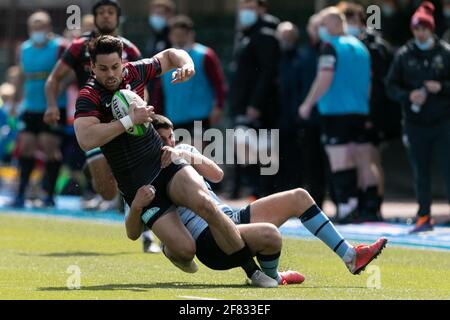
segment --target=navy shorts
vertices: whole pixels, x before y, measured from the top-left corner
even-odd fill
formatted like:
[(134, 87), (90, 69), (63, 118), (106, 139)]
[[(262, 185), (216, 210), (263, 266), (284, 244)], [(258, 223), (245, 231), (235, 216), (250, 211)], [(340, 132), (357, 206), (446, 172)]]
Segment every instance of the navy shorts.
[[(146, 207), (142, 210), (141, 217), (142, 222), (150, 229), (156, 221), (168, 211), (173, 204), (169, 196), (167, 187), (170, 182), (177, 172), (186, 166), (186, 164), (173, 164), (173, 163), (166, 168), (161, 170), (157, 177), (152, 181), (141, 181), (137, 184), (131, 187), (127, 188), (129, 190), (120, 190), (126, 202), (130, 207), (139, 188), (147, 184), (150, 184), (154, 186), (156, 190), (155, 197), (150, 205)], [(141, 175), (145, 176), (146, 165), (144, 164), (141, 168), (137, 168), (137, 172), (144, 170)]]
[(369, 127), (369, 120), (368, 116), (362, 115), (345, 115), (341, 116), (322, 116), (322, 141), (324, 145), (329, 145), (329, 146), (353, 143), (359, 144), (370, 143), (376, 144), (377, 136), (375, 129)]
[[(211, 269), (216, 270), (227, 270), (238, 267), (242, 265), (242, 261), (239, 261), (232, 256), (228, 255), (220, 249), (215, 240), (213, 236), (209, 227), (201, 233), (196, 242), (196, 255), (199, 260), (206, 266)], [(236, 224), (250, 224), (250, 205), (246, 207), (237, 211), (237, 220), (241, 222)]]
[(22, 130), (23, 132), (27, 132), (36, 135), (43, 133), (49, 133), (62, 136), (64, 135), (64, 128), (66, 120), (66, 109), (59, 109), (60, 113), (60, 119), (57, 125), (53, 126), (49, 126), (43, 121), (44, 113), (38, 112), (31, 112), (25, 111), (21, 117), (21, 120), (24, 126)]

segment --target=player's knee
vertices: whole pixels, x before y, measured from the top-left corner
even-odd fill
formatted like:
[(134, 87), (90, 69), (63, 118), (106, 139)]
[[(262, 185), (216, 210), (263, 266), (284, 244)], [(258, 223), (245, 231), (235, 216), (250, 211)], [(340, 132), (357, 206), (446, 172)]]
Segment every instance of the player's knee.
[(313, 199), (307, 190), (301, 188), (297, 188), (292, 191), (292, 193), (294, 201), (293, 200), (294, 205), (298, 208), (310, 207), (310, 206), (315, 203)]
[(200, 190), (196, 207), (197, 211), (193, 210), (196, 212), (205, 220), (209, 223), (214, 223), (214, 218), (216, 214), (215, 206), (214, 202), (210, 196), (206, 193)]
[(177, 244), (177, 247), (171, 250), (171, 254), (176, 260), (183, 261), (190, 261), (195, 258), (196, 249), (195, 242), (191, 241), (184, 241), (181, 243)]
[(282, 237), (280, 232), (276, 226), (272, 224), (264, 224), (264, 226), (261, 230), (261, 236), (264, 240), (266, 248), (274, 250), (274, 251), (281, 250), (282, 244)]

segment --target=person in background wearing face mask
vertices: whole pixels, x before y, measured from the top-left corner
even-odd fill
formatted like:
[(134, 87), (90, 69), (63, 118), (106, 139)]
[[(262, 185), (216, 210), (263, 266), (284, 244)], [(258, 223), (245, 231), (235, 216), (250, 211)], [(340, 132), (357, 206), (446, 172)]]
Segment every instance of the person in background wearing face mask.
[(371, 142), (373, 146), (371, 150), (372, 159), (371, 163), (377, 167), (380, 174), (380, 180), (378, 185), (369, 187), (366, 191), (359, 190), (359, 221), (374, 221), (381, 220), (381, 210), (382, 200), (384, 193), (384, 175), (381, 160), (381, 154), (379, 148), (382, 143), (400, 137), (401, 119), (400, 107), (387, 97), (384, 81), (393, 58), (393, 53), (390, 45), (374, 30), (370, 28), (366, 28), (364, 7), (359, 4), (343, 1), (336, 6), (345, 14), (347, 21), (347, 34), (351, 35), (356, 37), (364, 43), (369, 51), (371, 58), (371, 67), (372, 81), (370, 97), (370, 118), (372, 126)]
[(150, 13), (148, 17), (148, 23), (150, 27), (152, 32), (149, 34), (149, 38), (145, 50), (146, 56), (153, 56), (158, 53), (170, 47), (169, 32), (169, 25), (168, 21), (174, 16), (176, 9), (174, 2), (170, 0), (152, 0), (150, 4)]
[(195, 42), (194, 22), (187, 16), (180, 15), (173, 18), (169, 21), (170, 30), (169, 37), (174, 48), (183, 50), (187, 52), (194, 62), (196, 70), (196, 74), (190, 82), (181, 84), (176, 86), (171, 85), (172, 79), (170, 74), (163, 75), (161, 78), (162, 86), (162, 93), (164, 105), (164, 114), (171, 118), (176, 128), (189, 130), (193, 137), (194, 127), (194, 121), (201, 121), (203, 130), (205, 130), (212, 126), (216, 126), (222, 119), (225, 100), (226, 88), (225, 79), (220, 61), (214, 50), (199, 43)]
[[(299, 121), (297, 114), (298, 107), (305, 97), (313, 80), (317, 63), (317, 58), (307, 57), (307, 53), (298, 47), (299, 31), (297, 27), (290, 22), (282, 22), (277, 29), (277, 34), (282, 51), (279, 74), (280, 82), (280, 114), (278, 128), (280, 128), (280, 169), (277, 186), (280, 192), (301, 186), (309, 190), (317, 199), (321, 206), (325, 195), (325, 154), (320, 141), (320, 128), (316, 124), (319, 115), (315, 111), (313, 120)], [(309, 27), (313, 28), (310, 23), (315, 23), (317, 20), (314, 16), (310, 21)], [(312, 42), (320, 40), (311, 35)], [(313, 74), (310, 81), (307, 74)]]
[(432, 161), (433, 149), (435, 148), (442, 166), (442, 175), (446, 182), (449, 204), (450, 202), (450, 63), (450, 45), (440, 39), (434, 34), (435, 24), (433, 15), (434, 5), (427, 1), (422, 3), (413, 16), (410, 24), (414, 39), (410, 41), (399, 50), (389, 71), (386, 81), (387, 92), (390, 96), (401, 104), (403, 112), (404, 143), (407, 148), (413, 172), (417, 199), (419, 204), (418, 217), (413, 233), (432, 230), (433, 226), (431, 219), (431, 183), (430, 168)]
[[(279, 43), (273, 28), (267, 27), (262, 17), (267, 1), (263, 0), (240, 0), (238, 17), (239, 21), (239, 29), (233, 62), (231, 93), (230, 99), (232, 114), (236, 125), (245, 122), (247, 126), (251, 126), (257, 129), (263, 128), (268, 129), (272, 128), (277, 124), (278, 108), (279, 103), (277, 78), (279, 69), (278, 64), (280, 60), (280, 50)], [(249, 184), (252, 188), (252, 198), (258, 198), (273, 190), (273, 176), (260, 176), (264, 180), (260, 182), (259, 165), (252, 165), (245, 167), (236, 164), (233, 197), (239, 196), (242, 177), (244, 173), (248, 175)]]
[[(328, 161), (321, 140), (320, 116), (317, 108), (313, 108), (309, 120), (300, 120), (301, 127), (300, 136), (303, 150), (309, 150), (302, 153), (302, 161), (304, 169), (304, 184), (319, 205), (322, 205), (325, 197), (327, 182)], [(321, 41), (319, 37), (318, 31), (320, 23), (320, 17), (317, 13), (309, 18), (306, 29), (308, 40), (301, 49), (300, 53), (301, 55), (300, 60), (301, 64), (300, 69), (301, 86), (300, 91), (300, 100), (297, 104), (297, 108), (300, 103), (305, 99), (312, 85), (317, 74), (317, 68), (320, 51)], [(331, 188), (331, 197), (334, 198), (333, 191)]]
[[(279, 75), (280, 83), (280, 97), (279, 122), (277, 126), (280, 130), (280, 168), (277, 186), (280, 192), (300, 186), (302, 181), (302, 174), (305, 170), (300, 159), (301, 152), (301, 148), (298, 134), (299, 128), (296, 115), (297, 109), (300, 102), (301, 76), (301, 58), (300, 51), (298, 47), (299, 33), (299, 29), (292, 23), (287, 21), (279, 24), (277, 30), (277, 38), (280, 40), (281, 54)], [(298, 170), (299, 166), (302, 169)]]
[(62, 158), (60, 147), (65, 121), (66, 94), (58, 94), (55, 104), (62, 116), (54, 126), (50, 126), (44, 123), (43, 117), (47, 104), (44, 87), (47, 78), (64, 49), (63, 39), (55, 36), (52, 32), (51, 18), (47, 12), (39, 11), (32, 14), (27, 20), (28, 31), (30, 38), (21, 45), (20, 52), (20, 66), (23, 74), (24, 84), (24, 93), (22, 122), (24, 126), (19, 138), (19, 161), (20, 177), (19, 188), (12, 206), (18, 208), (23, 208), (25, 204), (26, 191), (35, 163), (35, 154), (39, 146), (46, 155), (46, 171), (45, 175), (47, 179), (45, 187), (47, 195), (43, 202), (46, 207), (53, 207), (55, 203), (53, 198)]
[(320, 12), (320, 19), (319, 36), (323, 43), (318, 65), (318, 73), (307, 97), (299, 108), (299, 114), (301, 118), (308, 119), (314, 106), (317, 104), (321, 116), (323, 140), (331, 167), (333, 187), (337, 204), (337, 222), (342, 223), (354, 222), (358, 215), (358, 182), (364, 181), (364, 185), (359, 186), (364, 191), (372, 186), (376, 186), (378, 179), (376, 169), (371, 165), (370, 152), (372, 147), (367, 129), (369, 110), (370, 56), (368, 51), (362, 42), (354, 37), (345, 34), (346, 26), (345, 16), (335, 7), (328, 7)]
[[(150, 29), (148, 33), (148, 38), (145, 50), (145, 56), (151, 57), (158, 53), (171, 47), (169, 36), (169, 20), (175, 15), (176, 9), (175, 3), (171, 0), (152, 0), (150, 3), (150, 12), (148, 18), (148, 22)], [(149, 82), (147, 86), (148, 98), (149, 104), (155, 107), (155, 112), (159, 114), (164, 114), (163, 105), (163, 100), (161, 88), (161, 82), (160, 77)]]

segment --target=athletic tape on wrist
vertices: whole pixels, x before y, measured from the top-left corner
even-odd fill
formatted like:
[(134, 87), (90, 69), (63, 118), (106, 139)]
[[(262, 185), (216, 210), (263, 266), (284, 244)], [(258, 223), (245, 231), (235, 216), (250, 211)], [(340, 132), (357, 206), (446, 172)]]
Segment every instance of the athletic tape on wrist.
[(132, 121), (130, 116), (128, 115), (120, 119), (120, 121), (124, 127), (127, 131), (134, 126), (134, 125)]

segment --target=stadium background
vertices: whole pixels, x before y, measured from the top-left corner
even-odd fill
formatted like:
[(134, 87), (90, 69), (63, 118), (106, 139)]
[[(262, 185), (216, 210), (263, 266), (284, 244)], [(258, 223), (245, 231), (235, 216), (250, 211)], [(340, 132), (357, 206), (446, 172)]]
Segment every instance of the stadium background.
[[(21, 42), (27, 39), (26, 19), (34, 11), (38, 9), (45, 9), (50, 13), (54, 28), (54, 32), (61, 34), (66, 25), (66, 20), (69, 15), (65, 12), (69, 5), (76, 4), (81, 8), (81, 15), (90, 13), (94, 0), (0, 0), (0, 79), (4, 81), (6, 69), (17, 61), (17, 50)], [(233, 53), (233, 47), (237, 5), (237, 1), (223, 0), (175, 0), (179, 13), (187, 14), (194, 19), (198, 41), (215, 49), (221, 60), (226, 74), (228, 74), (228, 66)], [(386, 175), (386, 199), (414, 199), (412, 175), (402, 143), (399, 139), (387, 146), (383, 151), (383, 163)], [(269, 12), (283, 20), (293, 21), (301, 29), (301, 41), (305, 40), (305, 26), (308, 19), (313, 13), (323, 7), (337, 3), (339, 1), (315, 0), (278, 0), (269, 2)], [(146, 42), (147, 20), (149, 0), (137, 0), (131, 2), (121, 1), (123, 11), (121, 33), (142, 48)], [(438, 173), (438, 163), (433, 163), (433, 199), (438, 200), (445, 200), (445, 189), (444, 184)], [(440, 1), (432, 1), (436, 6), (438, 16), (441, 9)], [(374, 1), (358, 1), (363, 4), (378, 4)]]

